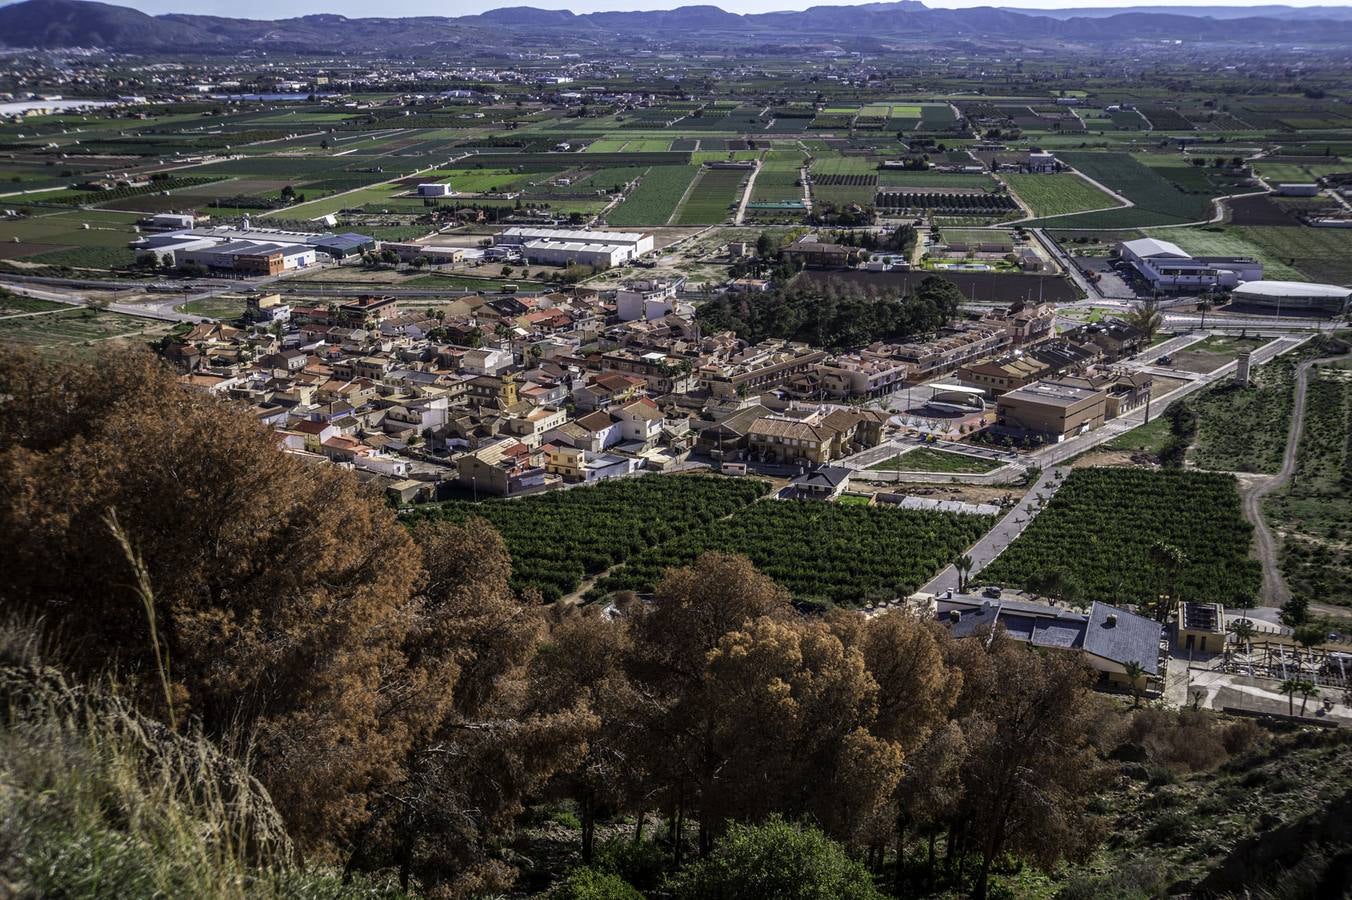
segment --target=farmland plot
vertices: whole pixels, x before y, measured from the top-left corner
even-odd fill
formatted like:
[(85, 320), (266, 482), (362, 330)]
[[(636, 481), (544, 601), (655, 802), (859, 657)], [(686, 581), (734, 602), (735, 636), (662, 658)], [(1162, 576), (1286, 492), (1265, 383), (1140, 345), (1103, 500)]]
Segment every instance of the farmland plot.
[(1153, 559), (1152, 550), (1160, 541), (1181, 551), (1185, 560), (1176, 577), (1174, 594), (1192, 602), (1232, 603), (1238, 597), (1254, 597), (1260, 580), (1260, 564), (1248, 556), (1253, 527), (1243, 519), (1235, 478), (1226, 474), (1176, 470), (1155, 471), (1123, 468), (1073, 469), (1066, 482), (1024, 532), (980, 576), (983, 582), (1022, 587), (1050, 570), (1062, 569), (1082, 598), (1145, 605), (1170, 589), (1170, 574)]
[(638, 187), (616, 208), (606, 217), (610, 225), (661, 225), (668, 221), (698, 171), (694, 166), (658, 166), (650, 169), (640, 179)]
[(1119, 202), (1074, 173), (1045, 174), (1013, 174), (1004, 176), (1011, 188), (1031, 209), (1035, 216), (1054, 216), (1119, 206)]
[(1059, 218), (1051, 224), (1063, 228), (1127, 228), (1148, 225), (1174, 224), (1208, 219), (1211, 214), (1211, 203), (1206, 195), (1188, 193), (1150, 167), (1141, 163), (1129, 154), (1118, 152), (1067, 151), (1058, 154), (1061, 159), (1083, 173), (1129, 199), (1135, 204), (1134, 208), (1092, 212)]
[(755, 503), (731, 517), (685, 533), (636, 556), (597, 585), (596, 594), (625, 589), (650, 591), (669, 567), (688, 564), (706, 550), (743, 554), (801, 601), (856, 606), (872, 599), (889, 599), (910, 594), (977, 539), (992, 524), (990, 517), (801, 501)]
[(766, 482), (717, 477), (650, 475), (564, 491), (555, 491), (512, 500), (453, 501), (434, 508), (419, 508), (411, 520), (446, 518), (457, 522), (476, 515), (488, 521), (502, 534), (512, 558), (513, 590), (536, 589), (550, 602), (576, 589), (587, 575), (596, 575), (638, 553), (728, 515), (765, 494)]
[(730, 216), (733, 206), (740, 197), (740, 193), (748, 173), (742, 170), (722, 169), (703, 169), (676, 215), (675, 225), (693, 225), (716, 224), (723, 222)]

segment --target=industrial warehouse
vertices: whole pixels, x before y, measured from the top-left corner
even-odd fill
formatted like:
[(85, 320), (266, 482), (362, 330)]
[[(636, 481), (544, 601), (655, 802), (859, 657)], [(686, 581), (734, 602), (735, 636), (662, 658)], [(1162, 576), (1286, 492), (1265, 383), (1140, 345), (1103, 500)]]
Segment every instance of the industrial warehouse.
[(494, 237), (495, 246), (515, 248), (532, 264), (567, 265), (577, 264), (608, 268), (636, 260), (654, 249), (653, 234), (644, 232), (622, 232), (512, 227)]
[(1120, 254), (1154, 289), (1170, 292), (1175, 291), (1233, 289), (1241, 283), (1261, 279), (1263, 275), (1263, 263), (1249, 257), (1194, 257), (1172, 242), (1151, 238), (1141, 238), (1120, 244)]
[(143, 237), (129, 244), (140, 260), (152, 260), (163, 267), (176, 268), (195, 264), (212, 273), (235, 276), (277, 275), (311, 266), (322, 261), (342, 261), (375, 247), (374, 238), (354, 233), (334, 234), (299, 232), (251, 227), (246, 218), (242, 227), (215, 227), (182, 229)]

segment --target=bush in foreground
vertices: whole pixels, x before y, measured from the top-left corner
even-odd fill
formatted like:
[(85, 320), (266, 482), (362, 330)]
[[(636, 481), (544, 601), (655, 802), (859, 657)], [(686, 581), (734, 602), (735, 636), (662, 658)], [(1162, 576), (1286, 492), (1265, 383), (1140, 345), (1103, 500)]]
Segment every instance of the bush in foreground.
[(761, 825), (733, 825), (709, 856), (687, 867), (671, 882), (675, 897), (693, 900), (749, 900), (772, 897), (782, 900), (870, 900), (881, 897), (864, 865), (849, 858), (841, 847), (814, 828), (792, 824), (776, 817)]

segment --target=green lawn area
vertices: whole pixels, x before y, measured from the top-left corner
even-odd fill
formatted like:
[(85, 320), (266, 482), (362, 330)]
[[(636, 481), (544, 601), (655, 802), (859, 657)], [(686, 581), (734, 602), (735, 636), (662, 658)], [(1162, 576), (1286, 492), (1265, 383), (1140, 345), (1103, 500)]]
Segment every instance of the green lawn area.
[(1014, 192), (1030, 206), (1035, 216), (1052, 216), (1120, 206), (1119, 202), (1074, 173), (1061, 173), (1048, 175), (1016, 174), (1003, 176)]
[(1159, 454), (1170, 438), (1170, 423), (1168, 419), (1160, 417), (1120, 435), (1105, 443), (1103, 447), (1108, 450), (1129, 451), (1142, 451)]
[(955, 474), (962, 473), (985, 473), (1001, 467), (1002, 463), (957, 453), (922, 447), (867, 466), (872, 470), (905, 471), (917, 471)]
[(234, 320), (243, 316), (246, 306), (245, 300), (239, 298), (223, 297), (211, 297), (189, 302), (179, 307), (179, 311), (211, 318), (226, 320)]

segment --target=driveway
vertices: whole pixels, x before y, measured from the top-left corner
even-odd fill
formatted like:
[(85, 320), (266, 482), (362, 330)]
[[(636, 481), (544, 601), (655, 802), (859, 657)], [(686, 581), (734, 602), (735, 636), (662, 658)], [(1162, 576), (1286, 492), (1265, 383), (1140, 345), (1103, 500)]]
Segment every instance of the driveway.
[[(1039, 501), (1040, 496), (1049, 501), (1063, 483), (1070, 469), (1064, 468), (1046, 469), (1035, 484), (1018, 504), (1002, 518), (965, 553), (974, 561), (968, 582), (978, 583), (977, 575), (1014, 541), (1044, 507)], [(951, 564), (919, 590), (924, 593), (935, 594), (958, 589), (958, 572)]]

